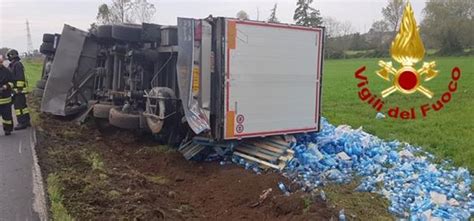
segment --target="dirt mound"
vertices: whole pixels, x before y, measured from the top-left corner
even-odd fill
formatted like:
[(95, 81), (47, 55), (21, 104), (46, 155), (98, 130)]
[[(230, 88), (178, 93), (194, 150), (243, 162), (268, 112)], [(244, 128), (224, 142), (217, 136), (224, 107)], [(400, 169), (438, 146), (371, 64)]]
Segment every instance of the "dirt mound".
[(62, 203), (69, 214), (79, 220), (119, 220), (123, 219), (150, 220), (220, 220), (224, 219), (233, 220), (326, 220), (336, 217), (337, 211), (328, 207), (326, 203), (312, 197), (308, 194), (296, 193), (286, 197), (278, 188), (278, 182), (290, 183), (278, 173), (266, 173), (257, 175), (234, 165), (220, 165), (216, 162), (187, 162), (179, 153), (165, 146), (158, 146), (150, 137), (123, 131), (100, 133), (92, 123), (80, 126), (43, 115), (39, 127), (39, 144), (38, 149), (41, 165), (45, 176), (53, 175), (59, 178), (62, 188)]

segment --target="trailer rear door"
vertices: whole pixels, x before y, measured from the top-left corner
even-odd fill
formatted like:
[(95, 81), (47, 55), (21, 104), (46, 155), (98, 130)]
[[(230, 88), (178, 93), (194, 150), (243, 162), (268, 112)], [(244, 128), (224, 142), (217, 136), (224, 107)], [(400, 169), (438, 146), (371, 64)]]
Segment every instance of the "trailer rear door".
[(307, 132), (319, 131), (321, 96), (321, 80), (323, 56), (323, 28), (308, 28), (297, 26), (227, 19), (226, 23), (225, 82), (224, 98), (225, 127), (224, 135), (225, 139), (235, 139)]

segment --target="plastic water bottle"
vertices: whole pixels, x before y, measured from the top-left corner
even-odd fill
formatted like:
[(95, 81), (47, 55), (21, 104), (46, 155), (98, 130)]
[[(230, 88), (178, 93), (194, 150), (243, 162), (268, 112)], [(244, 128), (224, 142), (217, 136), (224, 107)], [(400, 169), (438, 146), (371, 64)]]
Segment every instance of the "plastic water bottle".
[(344, 209), (341, 209), (339, 212), (339, 221), (346, 221), (346, 217), (344, 213)]
[(279, 189), (287, 196), (291, 195), (290, 194), (285, 185), (281, 182), (279, 182), (278, 185)]
[(326, 201), (327, 198), (325, 192), (322, 190), (321, 189), (320, 195), (322, 200), (325, 201)]

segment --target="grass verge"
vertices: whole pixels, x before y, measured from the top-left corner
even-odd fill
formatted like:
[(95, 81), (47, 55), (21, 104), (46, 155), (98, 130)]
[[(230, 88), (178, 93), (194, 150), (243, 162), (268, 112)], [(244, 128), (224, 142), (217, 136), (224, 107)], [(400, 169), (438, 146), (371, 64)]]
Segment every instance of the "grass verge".
[(338, 184), (331, 184), (323, 188), (330, 203), (339, 208), (344, 208), (346, 217), (350, 220), (393, 220), (393, 216), (387, 210), (389, 203), (384, 197), (374, 193), (361, 192), (357, 192), (353, 190), (359, 185), (359, 181), (354, 181), (350, 183), (342, 185)]
[(63, 203), (63, 196), (62, 194), (63, 188), (60, 181), (61, 180), (58, 174), (53, 173), (48, 175), (47, 182), (47, 186), (48, 190), (47, 190), (51, 204), (51, 209), (50, 209), (52, 217), (52, 220), (57, 221), (72, 221), (74, 220), (69, 214)]

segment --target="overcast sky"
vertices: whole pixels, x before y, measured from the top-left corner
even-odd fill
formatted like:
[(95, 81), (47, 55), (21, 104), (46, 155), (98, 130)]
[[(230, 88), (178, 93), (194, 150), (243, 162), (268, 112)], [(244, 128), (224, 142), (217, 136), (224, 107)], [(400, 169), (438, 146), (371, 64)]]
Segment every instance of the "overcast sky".
[[(111, 0), (0, 0), (0, 47), (16, 48), (20, 51), (26, 51), (26, 20), (29, 20), (34, 48), (40, 48), (42, 33), (60, 33), (64, 22), (81, 29), (87, 30), (96, 17), (98, 5), (102, 3), (110, 3)], [(269, 17), (270, 11), (274, 4), (278, 3), (277, 17), (283, 23), (293, 23), (293, 16), (297, 0), (149, 0), (158, 9), (153, 22), (160, 24), (176, 24), (176, 17), (204, 18), (211, 14), (217, 16), (234, 17), (239, 10), (244, 10), (250, 15), (251, 19), (256, 20), (259, 13), (259, 20), (265, 20)], [(387, 0), (314, 0), (313, 7), (319, 9), (323, 17), (332, 17), (340, 21), (350, 21), (353, 26), (353, 31), (367, 32), (373, 22), (382, 18), (381, 10), (386, 4)], [(426, 0), (411, 0), (418, 23), (421, 19), (422, 11)]]

